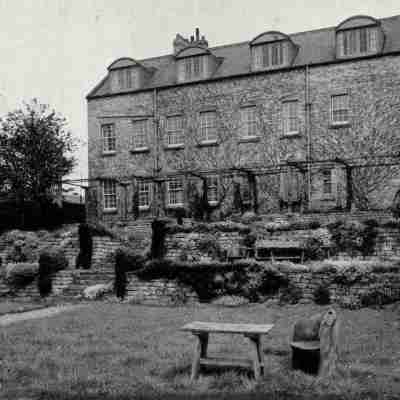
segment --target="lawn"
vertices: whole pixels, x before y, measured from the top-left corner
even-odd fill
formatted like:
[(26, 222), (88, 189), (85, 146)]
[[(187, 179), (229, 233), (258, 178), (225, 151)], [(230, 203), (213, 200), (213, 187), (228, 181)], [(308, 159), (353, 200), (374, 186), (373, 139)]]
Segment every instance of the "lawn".
[(7, 299), (8, 300), (0, 300), (0, 316), (11, 313), (17, 313), (39, 309), (49, 306), (49, 302), (39, 301), (34, 302), (19, 301)]
[[(208, 305), (172, 308), (149, 307), (119, 303), (94, 302), (76, 310), (45, 319), (28, 321), (11, 325), (1, 330), (0, 355), (1, 399), (98, 399), (178, 398), (227, 398), (299, 399), (312, 397), (316, 399), (394, 399), (400, 397), (400, 303), (387, 306), (383, 309), (339, 310), (341, 321), (341, 361), (340, 376), (328, 384), (318, 382), (314, 377), (290, 370), (290, 350), (288, 344), (293, 324), (296, 319), (327, 309), (316, 305), (299, 305), (283, 307), (259, 304), (233, 308)], [(267, 376), (257, 383), (247, 370), (206, 370), (194, 384), (189, 381), (190, 367), (194, 341), (190, 334), (178, 330), (182, 325), (193, 320), (246, 322), (251, 323), (274, 323), (275, 327), (269, 336), (264, 338), (265, 356), (269, 366)], [(242, 337), (210, 336), (209, 350), (246, 356), (249, 348)]]

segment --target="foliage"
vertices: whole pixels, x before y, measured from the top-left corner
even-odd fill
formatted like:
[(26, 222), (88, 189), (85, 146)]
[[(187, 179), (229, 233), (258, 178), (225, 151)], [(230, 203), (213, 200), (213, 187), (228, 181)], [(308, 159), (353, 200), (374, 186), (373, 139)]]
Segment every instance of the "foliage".
[(165, 251), (165, 238), (167, 231), (167, 221), (159, 219), (153, 220), (151, 225), (152, 227), (151, 253), (151, 258), (163, 258)]
[(34, 98), (29, 104), (25, 103), (23, 108), (11, 112), (1, 121), (2, 128), (0, 134), (0, 158), (1, 162), (0, 177), (6, 180), (11, 188), (11, 192), (23, 209), (23, 204), (27, 201), (34, 201), (38, 206), (43, 211), (48, 200), (51, 187), (59, 182), (61, 178), (72, 170), (74, 163), (74, 158), (70, 155), (74, 147), (71, 133), (66, 130), (66, 120), (47, 105), (42, 104)]
[(234, 182), (233, 197), (233, 207), (235, 210), (236, 211), (242, 213), (244, 212), (244, 207), (241, 192), (240, 183), (236, 182)]
[(279, 303), (282, 304), (297, 304), (302, 297), (303, 297), (303, 293), (301, 288), (297, 286), (290, 282), (288, 285), (281, 290), (279, 298)]
[(372, 291), (365, 293), (361, 295), (360, 302), (362, 307), (381, 306), (392, 303), (395, 301), (400, 299), (400, 291), (398, 294), (397, 298), (393, 298), (382, 290), (372, 290)]
[(246, 225), (229, 221), (223, 221), (219, 222), (215, 222), (209, 223), (198, 222), (194, 224), (189, 226), (173, 225), (167, 225), (166, 228), (168, 234), (196, 232), (197, 233), (206, 233), (229, 232), (237, 232), (245, 234), (250, 232), (250, 228)]
[(315, 237), (310, 237), (305, 241), (304, 248), (305, 256), (306, 260), (323, 260), (326, 255), (324, 249), (324, 244), (321, 238)]
[(117, 297), (121, 299), (125, 297), (126, 293), (127, 277), (127, 272), (137, 270), (143, 268), (144, 263), (144, 259), (142, 256), (137, 254), (126, 248), (118, 248), (115, 253), (115, 270), (114, 291)]
[(362, 223), (360, 222), (349, 222), (340, 220), (327, 226), (331, 234), (331, 238), (336, 252), (346, 252), (353, 256), (359, 253), (365, 256), (373, 254), (375, 244), (378, 231), (377, 230), (378, 223), (374, 220), (368, 220)]
[(18, 262), (16, 263), (12, 263), (6, 264), (5, 277), (6, 282), (10, 285), (17, 287), (23, 287), (33, 282), (38, 273), (39, 267), (38, 263), (26, 262)]
[(8, 246), (5, 258), (6, 262), (13, 262), (17, 263), (22, 262), (33, 262), (37, 261), (38, 257), (38, 250), (40, 243), (37, 237), (33, 234), (27, 233), (18, 235), (15, 241)]
[(314, 291), (313, 294), (314, 302), (319, 305), (325, 305), (330, 304), (330, 293), (329, 288), (325, 285), (320, 284)]
[(76, 262), (76, 268), (90, 269), (91, 263), (92, 258), (93, 246), (92, 232), (88, 224), (80, 224), (78, 229), (79, 241), (80, 250)]
[(38, 288), (41, 296), (45, 297), (51, 294), (52, 288), (52, 278), (55, 273), (61, 270), (68, 268), (68, 261), (65, 256), (63, 252), (58, 248), (54, 248), (47, 251), (43, 251), (40, 255), (39, 260)]
[(189, 287), (195, 291), (201, 301), (209, 301), (214, 298), (226, 295), (232, 295), (245, 297), (251, 301), (256, 301), (260, 298), (273, 294), (283, 285), (287, 283), (287, 277), (271, 265), (249, 260), (244, 260), (233, 263), (223, 263), (219, 262), (205, 263), (180, 263), (168, 260), (158, 260), (147, 261), (144, 268), (134, 272), (138, 277), (145, 280), (161, 279), (176, 280), (181, 284)]
[(210, 257), (215, 260), (220, 259), (221, 255), (221, 249), (216, 237), (211, 234), (208, 234), (200, 239), (197, 244), (199, 251), (206, 254)]
[(250, 248), (254, 248), (255, 242), (256, 244), (257, 236), (255, 233), (251, 232), (250, 232), (244, 236), (243, 241), (243, 245), (246, 247)]

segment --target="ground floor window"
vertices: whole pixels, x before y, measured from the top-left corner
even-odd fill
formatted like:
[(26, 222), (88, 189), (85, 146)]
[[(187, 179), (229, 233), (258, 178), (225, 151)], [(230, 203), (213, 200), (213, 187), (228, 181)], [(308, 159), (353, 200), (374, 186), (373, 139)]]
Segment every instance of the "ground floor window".
[(184, 195), (183, 190), (183, 182), (182, 178), (177, 178), (167, 182), (167, 195), (168, 205), (171, 206), (182, 206), (183, 204), (183, 199)]
[(211, 204), (216, 204), (218, 201), (218, 177), (216, 176), (210, 176), (212, 177), (207, 177), (207, 194), (208, 202)]
[(151, 192), (151, 182), (146, 181), (142, 181), (138, 183), (138, 190), (139, 204), (139, 208), (145, 209), (150, 207), (152, 193)]

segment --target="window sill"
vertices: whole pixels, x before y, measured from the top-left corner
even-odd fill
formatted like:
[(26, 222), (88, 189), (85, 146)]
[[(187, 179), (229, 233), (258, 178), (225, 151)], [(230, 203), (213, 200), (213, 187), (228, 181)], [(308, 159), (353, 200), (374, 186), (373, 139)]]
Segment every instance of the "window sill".
[(184, 207), (184, 204), (183, 203), (180, 203), (176, 204), (169, 204), (165, 207), (168, 209), (180, 209)]
[(117, 212), (117, 208), (110, 208), (108, 209), (103, 209), (103, 213), (106, 214), (116, 214)]
[(300, 132), (296, 131), (297, 132), (288, 132), (281, 135), (280, 139), (284, 139), (297, 138), (301, 137), (301, 136)]
[(168, 145), (164, 146), (164, 150), (177, 150), (182, 149), (184, 148), (184, 144), (176, 144), (172, 145)]
[(205, 140), (203, 141), (202, 141), (198, 143), (198, 147), (217, 146), (219, 145), (217, 144), (219, 144), (217, 140)]
[(130, 150), (130, 151), (132, 154), (145, 153), (150, 152), (150, 151), (149, 147), (138, 147), (140, 148), (135, 148)]
[(116, 155), (116, 151), (103, 151), (102, 154), (102, 156), (112, 156)]
[(150, 210), (150, 206), (139, 206), (138, 209), (139, 207), (139, 211), (146, 211)]
[(209, 201), (208, 204), (209, 202), (209, 206), (214, 207), (218, 205), (218, 201)]
[(241, 143), (245, 143), (258, 142), (260, 141), (260, 137), (258, 136), (250, 136), (248, 137), (241, 137), (238, 142)]
[(337, 122), (335, 123), (331, 123), (329, 127), (331, 129), (335, 129), (349, 127), (350, 125), (350, 123), (348, 122)]

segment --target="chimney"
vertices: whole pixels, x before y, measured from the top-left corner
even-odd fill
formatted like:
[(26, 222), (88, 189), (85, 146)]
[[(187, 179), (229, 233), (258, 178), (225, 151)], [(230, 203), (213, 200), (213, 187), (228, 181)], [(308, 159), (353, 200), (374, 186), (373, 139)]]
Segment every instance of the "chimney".
[(200, 37), (199, 28), (196, 28), (195, 33), (196, 38), (196, 42), (199, 42)]

